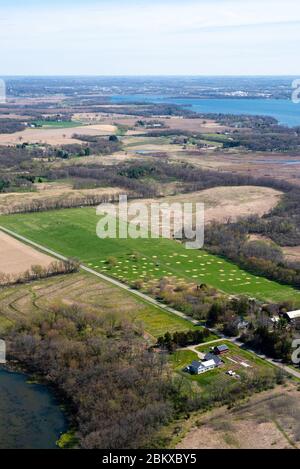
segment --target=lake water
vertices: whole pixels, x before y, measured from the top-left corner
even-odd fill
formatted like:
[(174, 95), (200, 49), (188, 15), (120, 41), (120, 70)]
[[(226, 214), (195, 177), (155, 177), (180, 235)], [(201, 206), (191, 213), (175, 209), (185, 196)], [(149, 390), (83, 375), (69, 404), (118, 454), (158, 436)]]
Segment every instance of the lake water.
[(198, 113), (212, 113), (235, 114), (265, 115), (273, 117), (277, 119), (279, 123), (289, 126), (296, 126), (300, 125), (300, 104), (295, 104), (288, 100), (278, 99), (238, 99), (234, 98), (222, 99), (179, 98), (167, 97), (165, 96), (134, 94), (133, 95), (113, 96), (111, 100), (114, 103), (145, 102), (178, 104)]
[(67, 430), (67, 423), (65, 417), (53, 395), (46, 386), (35, 384), (27, 384), (28, 377), (19, 373), (11, 373), (0, 367), (0, 449), (26, 449), (30, 448), (35, 449), (49, 449), (56, 448), (56, 442), (59, 438), (61, 434)]

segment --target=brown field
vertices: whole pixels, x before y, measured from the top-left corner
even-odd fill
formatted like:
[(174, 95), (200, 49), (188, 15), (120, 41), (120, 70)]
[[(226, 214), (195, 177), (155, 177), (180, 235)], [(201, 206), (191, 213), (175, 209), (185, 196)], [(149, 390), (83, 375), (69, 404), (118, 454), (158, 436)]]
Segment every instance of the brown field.
[(300, 262), (300, 246), (287, 246), (282, 248), (284, 254), (286, 259), (290, 261)]
[(134, 135), (123, 137), (122, 141), (125, 151), (134, 153), (135, 154), (138, 152), (160, 153), (161, 152), (165, 153), (169, 156), (175, 152), (183, 152), (183, 146), (181, 145), (169, 143), (163, 138), (149, 137), (145, 138)]
[(76, 190), (72, 189), (72, 185), (67, 183), (42, 183), (36, 185), (37, 192), (15, 193), (7, 193), (0, 194), (0, 214), (4, 214), (12, 210), (16, 211), (25, 204), (37, 201), (43, 201), (52, 200), (50, 201), (62, 200), (66, 201), (69, 199), (78, 203), (87, 196), (92, 195), (103, 195), (111, 196), (120, 193), (124, 193), (125, 191), (115, 187)]
[(49, 256), (39, 252), (31, 247), (24, 244), (0, 231), (0, 272), (14, 275), (21, 274), (27, 270), (33, 265), (40, 265), (46, 268), (55, 260)]
[[(283, 253), (286, 260), (293, 262), (299, 262), (300, 260), (300, 246), (285, 246), (281, 247)], [(257, 234), (252, 234), (249, 236), (249, 240), (260, 240), (272, 244), (273, 242), (271, 239), (265, 236)]]
[(288, 386), (278, 387), (274, 390), (264, 392), (252, 397), (245, 403), (231, 410), (224, 408), (214, 410), (194, 419), (192, 427), (177, 446), (178, 449), (287, 449), (300, 448), (300, 407), (299, 392), (294, 384), (289, 384)]
[(116, 132), (116, 127), (112, 125), (100, 124), (94, 124), (96, 125), (81, 126), (77, 126), (70, 128), (42, 128), (32, 129), (28, 128), (23, 131), (10, 134), (0, 134), (0, 145), (13, 145), (20, 144), (20, 142), (36, 143), (54, 145), (59, 145), (75, 143), (82, 143), (82, 141), (72, 138), (74, 133), (92, 136), (102, 136), (111, 135)]
[(177, 160), (188, 162), (203, 168), (230, 172), (244, 174), (255, 177), (268, 177), (287, 181), (293, 184), (300, 185), (300, 158), (291, 154), (284, 154), (265, 152), (247, 152), (242, 150), (218, 151), (204, 151), (202, 150), (197, 152), (191, 151), (182, 152), (177, 155), (173, 153), (171, 157)]
[(10, 112), (8, 113), (2, 113), (0, 109), (0, 119), (14, 119), (18, 120), (25, 121), (29, 120), (31, 118), (30, 116), (22, 115)]
[(239, 217), (256, 214), (261, 216), (268, 212), (278, 204), (282, 193), (273, 189), (269, 188), (253, 186), (233, 187), (226, 187), (221, 187), (213, 188), (201, 191), (164, 197), (160, 199), (143, 199), (143, 202), (149, 205), (154, 202), (158, 202), (162, 203), (166, 202), (170, 204), (175, 203), (204, 203), (205, 209), (205, 223), (209, 223), (213, 221), (226, 222), (229, 220), (234, 221)]
[[(203, 120), (202, 118), (188, 119), (190, 118), (171, 116), (173, 117), (145, 117), (137, 115), (138, 116), (129, 116), (117, 114), (110, 115), (98, 113), (77, 113), (73, 115), (73, 119), (85, 122), (99, 122), (112, 125), (117, 124), (130, 127), (133, 129), (128, 133), (134, 132), (134, 134), (139, 133), (146, 133), (154, 130), (152, 129), (145, 129), (135, 128), (135, 124), (137, 120), (145, 120), (147, 121), (157, 119), (165, 123), (166, 127), (170, 129), (179, 129), (194, 132), (211, 133), (226, 130), (226, 127), (220, 125), (212, 120)], [(102, 106), (103, 107), (109, 107), (112, 105)], [(130, 107), (136, 107), (135, 105)]]

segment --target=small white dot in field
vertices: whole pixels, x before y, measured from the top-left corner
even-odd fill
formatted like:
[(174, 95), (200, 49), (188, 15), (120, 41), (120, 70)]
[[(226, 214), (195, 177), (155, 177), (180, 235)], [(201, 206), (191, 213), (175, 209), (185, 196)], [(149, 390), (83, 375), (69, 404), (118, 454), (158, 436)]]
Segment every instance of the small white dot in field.
[(176, 264), (181, 264), (181, 262), (179, 261), (177, 261)]

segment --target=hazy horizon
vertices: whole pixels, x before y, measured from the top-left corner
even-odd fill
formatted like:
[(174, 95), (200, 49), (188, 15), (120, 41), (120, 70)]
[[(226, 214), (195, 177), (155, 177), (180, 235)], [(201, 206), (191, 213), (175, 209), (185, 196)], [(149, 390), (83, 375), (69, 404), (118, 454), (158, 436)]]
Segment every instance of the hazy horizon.
[(0, 33), (3, 49), (0, 76), (295, 76), (299, 75), (298, 46), (300, 42), (300, 3), (296, 0), (287, 0), (283, 3), (278, 0), (243, 0), (187, 0), (183, 3), (178, 0), (128, 0), (124, 1), (116, 0), (46, 0), (42, 2), (30, 0), (25, 3), (18, 0), (2, 0), (1, 5)]

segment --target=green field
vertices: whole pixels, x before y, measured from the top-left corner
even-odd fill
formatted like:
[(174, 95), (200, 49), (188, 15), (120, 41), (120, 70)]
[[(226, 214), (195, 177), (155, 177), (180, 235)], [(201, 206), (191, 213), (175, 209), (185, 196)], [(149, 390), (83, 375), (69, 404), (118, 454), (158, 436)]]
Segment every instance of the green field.
[(47, 128), (52, 129), (57, 128), (59, 129), (76, 127), (83, 125), (81, 122), (69, 121), (54, 121), (42, 120), (38, 120), (33, 123), (44, 128)]
[[(244, 294), (264, 300), (276, 301), (287, 300), (292, 300), (296, 305), (300, 304), (300, 292), (288, 286), (279, 284), (251, 274), (239, 268), (235, 265), (217, 256), (210, 255), (205, 250), (188, 250), (181, 244), (175, 241), (166, 239), (99, 239), (96, 235), (96, 226), (100, 217), (96, 215), (96, 208), (79, 208), (29, 214), (19, 214), (0, 217), (0, 224), (38, 243), (66, 256), (79, 258), (83, 263), (97, 271), (102, 272), (126, 282), (131, 282), (138, 279), (159, 279), (163, 277), (173, 277), (198, 283), (205, 283), (229, 294)], [(116, 259), (115, 265), (109, 266), (106, 262), (111, 255)], [(133, 252), (138, 254), (134, 259)]]

